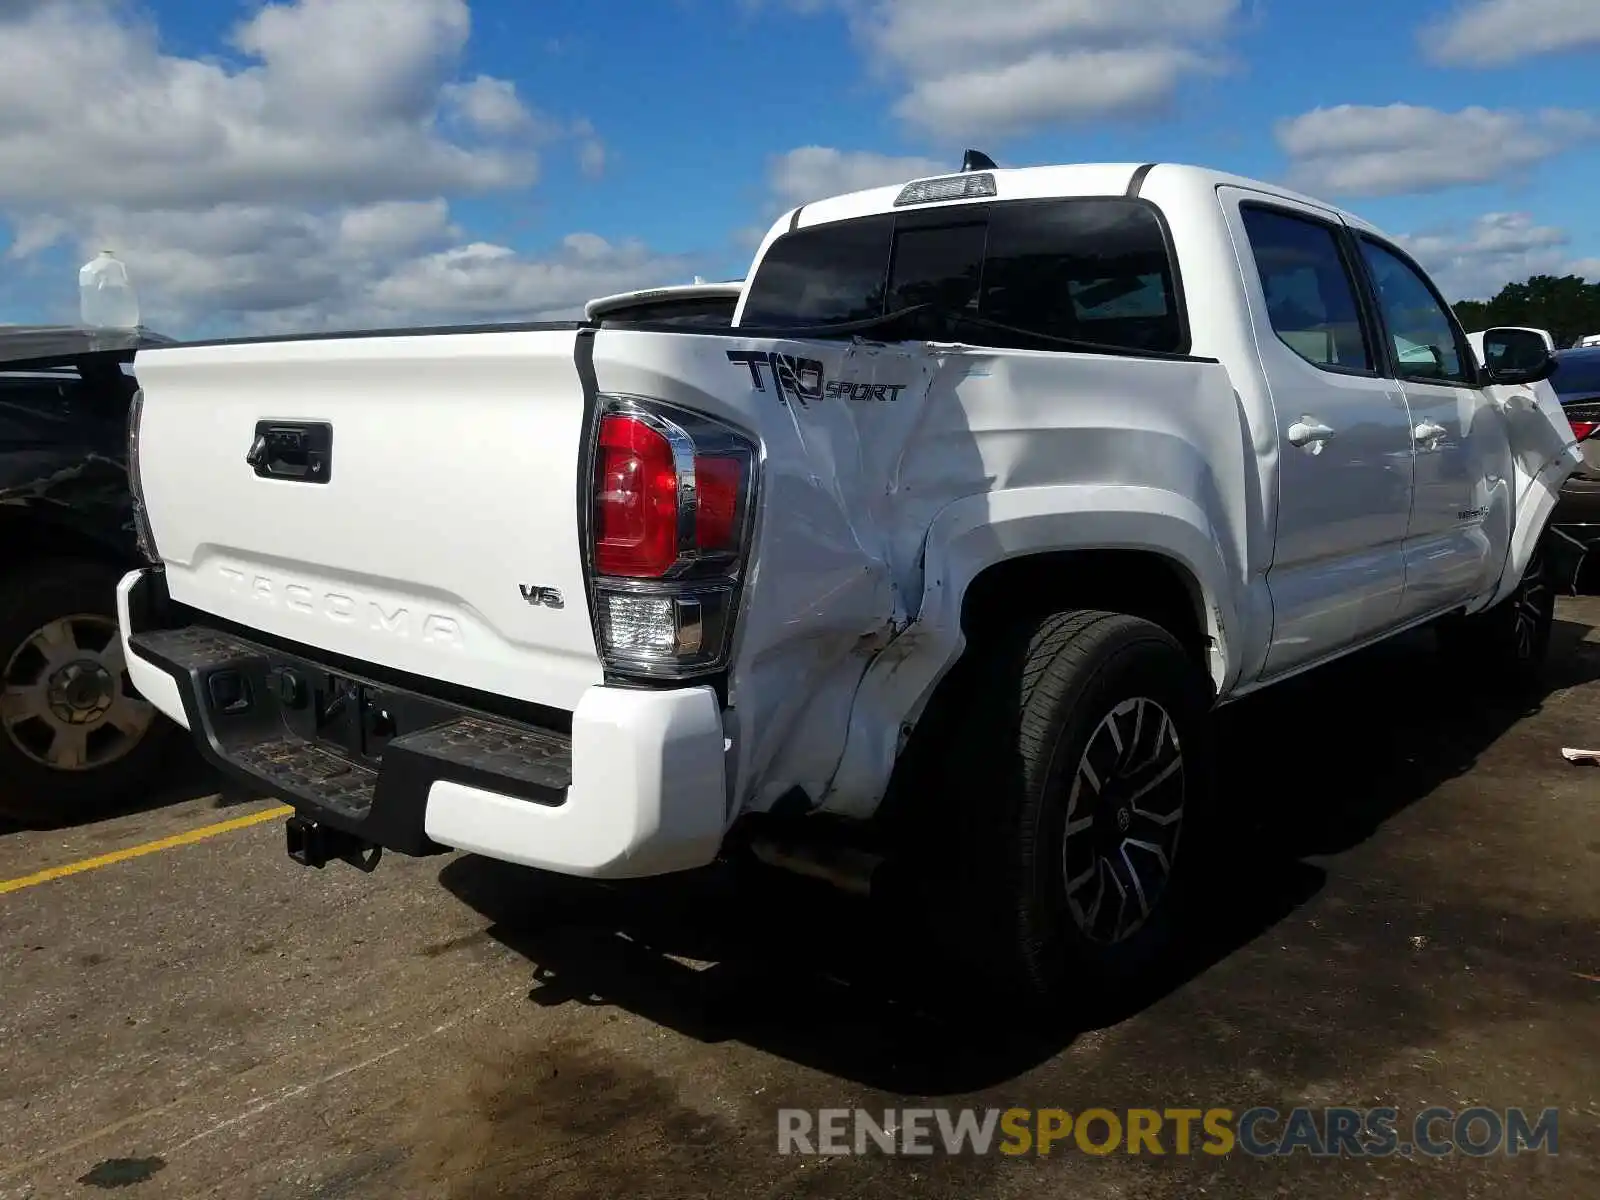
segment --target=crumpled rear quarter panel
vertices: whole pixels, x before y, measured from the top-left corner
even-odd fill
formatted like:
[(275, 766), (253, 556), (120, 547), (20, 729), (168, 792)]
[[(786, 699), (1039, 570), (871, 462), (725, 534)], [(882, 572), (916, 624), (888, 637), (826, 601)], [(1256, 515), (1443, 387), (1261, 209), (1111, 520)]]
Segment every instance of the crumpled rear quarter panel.
[[(925, 544), (937, 516), (959, 502), (1034, 490), (1048, 513), (1052, 501), (1044, 489), (1070, 484), (1081, 503), (1084, 484), (1169, 490), (1197, 501), (1210, 517), (1218, 557), (1238, 577), (1243, 569), (1248, 439), (1226, 371), (1215, 363), (979, 349), (939, 345), (772, 341), (724, 334), (697, 336), (638, 330), (602, 330), (596, 335), (595, 368), (600, 391), (648, 396), (720, 417), (759, 435), (763, 458), (755, 555), (739, 618), (730, 687), (738, 804), (761, 810), (798, 785), (815, 801), (826, 793), (846, 744), (859, 687), (870, 665), (895, 639), (920, 637), (929, 619), (948, 624), (950, 612), (925, 613), (926, 564), (944, 564), (943, 547)], [(995, 559), (1011, 553), (1003, 525), (991, 529)], [(947, 637), (924, 639), (935, 656), (951, 651)], [(967, 579), (942, 579), (941, 590), (964, 588)]]

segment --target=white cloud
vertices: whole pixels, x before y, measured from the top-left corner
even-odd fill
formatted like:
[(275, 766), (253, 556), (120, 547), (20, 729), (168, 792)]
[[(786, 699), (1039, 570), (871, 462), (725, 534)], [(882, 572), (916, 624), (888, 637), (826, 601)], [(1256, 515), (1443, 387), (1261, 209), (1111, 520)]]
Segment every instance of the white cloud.
[(596, 133), (592, 124), (586, 120), (579, 120), (572, 125), (571, 135), (579, 139), (579, 168), (585, 176), (592, 179), (603, 175), (609, 164), (610, 159), (608, 149)]
[(1119, 114), (1147, 114), (1166, 100), (1183, 74), (1206, 69), (1206, 58), (1183, 47), (1154, 45), (1059, 53), (1045, 50), (1022, 59), (957, 71), (919, 81), (896, 105), (897, 114), (931, 130), (962, 131), (974, 136), (1001, 135), (1056, 120)]
[[(371, 303), (379, 313), (435, 314), (440, 317), (487, 319), (512, 312), (527, 320), (579, 316), (586, 300), (638, 287), (689, 281), (696, 266), (689, 258), (659, 255), (639, 242), (613, 243), (591, 233), (568, 234), (555, 254), (532, 260), (502, 246), (480, 243), (459, 246), (413, 259), (377, 283), (371, 290)], [(437, 308), (438, 297), (448, 297), (448, 309)]]
[(463, 113), (473, 134), (502, 133), (533, 120), (508, 84), (484, 76), (464, 84), (451, 79), (470, 30), (466, 0), (306, 0), (263, 7), (231, 35), (234, 46), (255, 61), (233, 69), (210, 59), (177, 57), (163, 52), (154, 26), (132, 23), (111, 0), (55, 0), (0, 19), (0, 46), (7, 64), (0, 81), (0, 202), (11, 206), (85, 203), (175, 207), (262, 200), (359, 202), (521, 186), (535, 181), (538, 163), (532, 143), (488, 138), (450, 139), (438, 121), (442, 111)]
[(850, 151), (810, 144), (769, 158), (766, 171), (766, 193), (759, 216), (761, 222), (735, 231), (734, 240), (742, 248), (754, 250), (765, 237), (773, 221), (794, 207), (832, 196), (949, 172), (955, 165), (920, 156), (895, 156), (869, 151)]
[(917, 156), (893, 156), (867, 151), (844, 151), (834, 148), (812, 145), (791, 150), (768, 161), (768, 185), (774, 199), (783, 210), (830, 196), (907, 181), (911, 179), (950, 172), (958, 165)]
[[(511, 81), (484, 75), (457, 77), (471, 25), (466, 0), (282, 0), (257, 7), (229, 38), (242, 60), (182, 57), (165, 51), (155, 25), (135, 20), (122, 0), (0, 1), (0, 50), (9, 66), (0, 81), (0, 208), (14, 230), (8, 257), (15, 263), (60, 245), (84, 256), (109, 246), (128, 262), (150, 326), (180, 336), (198, 326), (270, 331), (450, 320), (529, 319), (576, 312), (591, 296), (689, 277), (694, 263), (576, 233), (549, 255), (532, 256), (472, 238), (452, 221), (448, 196), (516, 192), (537, 180), (540, 150), (559, 140), (571, 141), (582, 173), (597, 177), (606, 167), (606, 146), (587, 119), (558, 120), (529, 106)], [(69, 317), (69, 283), (57, 293), (54, 319)]]
[(1468, 229), (1401, 236), (1397, 238), (1431, 274), (1450, 300), (1488, 299), (1507, 283), (1543, 273), (1596, 275), (1594, 261), (1574, 260), (1568, 249), (1571, 239), (1564, 229), (1538, 224), (1529, 213), (1501, 212), (1482, 215)]
[(1318, 109), (1277, 123), (1276, 140), (1290, 158), (1289, 181), (1293, 186), (1317, 195), (1378, 196), (1432, 191), (1452, 186), (1489, 183), (1524, 171), (1600, 133), (1600, 122), (1588, 114), (1556, 109), (1527, 113), (1472, 107), (1453, 112), (1405, 104), (1381, 106), (1344, 105)]
[(443, 97), (477, 130), (490, 134), (505, 135), (535, 127), (535, 117), (523, 104), (512, 81), (481, 75), (469, 82), (445, 84)]
[(96, 211), (76, 251), (84, 258), (102, 246), (113, 246), (128, 263), (149, 325), (168, 334), (213, 323), (258, 332), (470, 321), (551, 319), (578, 315), (587, 299), (632, 288), (687, 281), (699, 265), (687, 257), (661, 255), (635, 243), (614, 244), (592, 234), (570, 234), (553, 253), (534, 257), (497, 244), (470, 240), (452, 221), (446, 201), (387, 202), (314, 213), (284, 207), (225, 204), (202, 213)]
[[(1242, 0), (1017, 0), (988, 6), (967, 0), (835, 0), (848, 13), (853, 32), (877, 68), (895, 73), (905, 88), (894, 109), (901, 119), (941, 137), (1008, 136), (1055, 122), (1149, 115), (1165, 107), (1184, 78), (1226, 70), (1219, 47), (1243, 9)], [(811, 12), (823, 6), (815, 0), (789, 0), (792, 7)]]
[(1493, 67), (1540, 55), (1600, 47), (1600, 4), (1592, 0), (1465, 0), (1446, 18), (1427, 23), (1417, 34), (1424, 54), (1438, 64), (1458, 66)]

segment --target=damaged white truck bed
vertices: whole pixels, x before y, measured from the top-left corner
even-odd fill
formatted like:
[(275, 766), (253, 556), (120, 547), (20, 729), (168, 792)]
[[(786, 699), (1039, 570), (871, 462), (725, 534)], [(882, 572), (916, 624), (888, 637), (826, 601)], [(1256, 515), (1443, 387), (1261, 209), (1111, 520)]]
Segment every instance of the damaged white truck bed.
[(140, 352), (130, 458), (149, 567), (120, 585), (122, 631), (134, 683), (223, 768), (293, 805), (290, 851), (304, 863), (459, 849), (568, 874), (615, 878), (678, 872), (773, 838), (834, 844), (842, 828), (883, 854), (915, 861), (994, 979), (1040, 999), (1134, 970), (1167, 935), (1210, 832), (1209, 712), (1219, 704), (1434, 620), (1486, 671), (1515, 679), (1543, 659), (1554, 604), (1541, 539), (1558, 487), (1580, 458), (1541, 366), (1490, 376), (1427, 276), (1387, 237), (1350, 214), (1268, 185), (1185, 166), (1128, 164), (980, 170), (832, 198), (786, 214), (759, 248), (731, 327), (596, 323), (400, 331), (185, 345)]

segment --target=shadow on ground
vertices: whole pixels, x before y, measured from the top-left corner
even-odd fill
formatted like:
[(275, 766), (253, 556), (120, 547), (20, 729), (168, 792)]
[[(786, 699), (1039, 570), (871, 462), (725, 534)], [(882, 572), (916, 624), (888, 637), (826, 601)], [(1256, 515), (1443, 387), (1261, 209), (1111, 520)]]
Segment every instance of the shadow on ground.
[(187, 801), (212, 797), (212, 807), (221, 810), (259, 801), (261, 797), (233, 787), (206, 764), (180, 728), (171, 736), (162, 765), (149, 785), (130, 797), (113, 804), (92, 807), (77, 813), (62, 813), (23, 824), (0, 816), (0, 837), (25, 830), (62, 830), (116, 818), (149, 812)]
[[(535, 963), (534, 1004), (613, 1005), (704, 1042), (737, 1040), (788, 1060), (895, 1094), (933, 1096), (969, 1093), (1002, 1083), (1057, 1055), (1089, 1026), (1111, 1025), (1161, 1000), (1269, 930), (1320, 891), (1326, 875), (1315, 859), (1339, 854), (1375, 836), (1392, 817), (1465, 771), (1541, 700), (1516, 700), (1476, 685), (1471, 663), (1450, 662), (1425, 632), (1401, 639), (1223, 710), (1219, 786), (1238, 825), (1228, 863), (1218, 864), (1204, 926), (1150, 994), (1128, 997), (1074, 1029), (1047, 1034), (964, 1023), (962, 981), (934, 952), (909, 953), (892, 912), (809, 885), (773, 880), (758, 884), (721, 870), (668, 880), (605, 886), (542, 874), (471, 856), (456, 858), (441, 871), (441, 883), (491, 922), (488, 934)], [(1600, 678), (1600, 648), (1581, 641), (1588, 627), (1558, 621), (1546, 693)]]
[(1582, 641), (1590, 626), (1558, 619), (1555, 623), (1543, 687), (1530, 698), (1496, 691), (1475, 678), (1471, 663), (1451, 662), (1438, 652), (1431, 632), (1415, 633), (1222, 710), (1223, 768), (1230, 804), (1247, 820), (1254, 844), (1244, 848), (1276, 861), (1338, 854), (1369, 838), (1391, 816), (1474, 767), (1480, 755), (1518, 721), (1539, 711), (1547, 695), (1600, 678), (1600, 646)]

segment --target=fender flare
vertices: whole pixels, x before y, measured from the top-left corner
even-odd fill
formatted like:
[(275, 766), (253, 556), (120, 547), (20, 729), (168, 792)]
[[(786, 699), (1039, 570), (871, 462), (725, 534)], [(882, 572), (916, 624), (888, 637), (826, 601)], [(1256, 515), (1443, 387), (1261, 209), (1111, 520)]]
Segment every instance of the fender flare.
[(819, 807), (827, 811), (855, 818), (869, 818), (881, 803), (895, 764), (929, 698), (966, 648), (960, 620), (967, 589), (985, 570), (1006, 561), (1037, 554), (1064, 551), (1127, 550), (1158, 554), (1188, 576), (1197, 590), (1202, 629), (1211, 641), (1211, 676), (1220, 693), (1233, 685), (1242, 667), (1237, 605), (1239, 571), (1204, 511), (1191, 500), (1171, 490), (1144, 486), (1085, 484), (1016, 489), (968, 497), (944, 507), (932, 523), (924, 544), (923, 591), (916, 618), (874, 658), (858, 685), (844, 750)]
[[(1512, 530), (1501, 575), (1489, 597), (1468, 611), (1483, 611), (1502, 602), (1514, 592), (1540, 541), (1544, 538), (1565, 482), (1583, 463), (1582, 449), (1558, 400), (1548, 383), (1543, 382), (1526, 391), (1515, 391), (1498, 402), (1515, 453), (1512, 478), (1518, 489), (1514, 499)], [(1572, 566), (1574, 580), (1583, 555), (1579, 551)]]
[[(1516, 502), (1515, 519), (1504, 568), (1498, 583), (1488, 601), (1475, 611), (1485, 611), (1505, 601), (1516, 589), (1539, 544), (1551, 530), (1550, 519), (1560, 499), (1560, 489), (1572, 472), (1570, 464), (1562, 458), (1544, 466), (1537, 476), (1527, 482)], [(1562, 543), (1553, 547), (1564, 568), (1565, 581), (1569, 586), (1574, 583), (1587, 551), (1586, 547), (1570, 538), (1563, 538)]]

